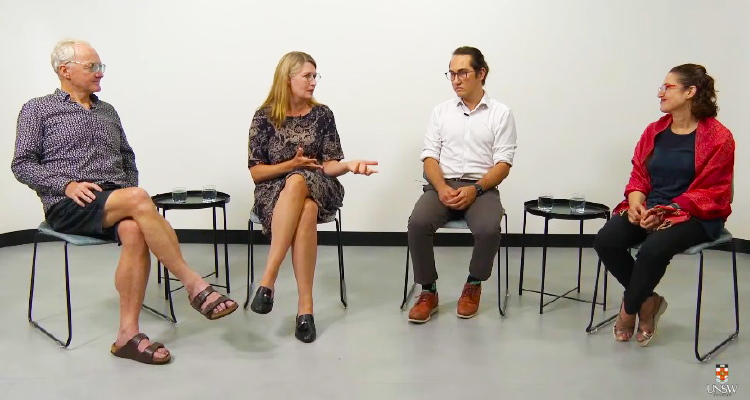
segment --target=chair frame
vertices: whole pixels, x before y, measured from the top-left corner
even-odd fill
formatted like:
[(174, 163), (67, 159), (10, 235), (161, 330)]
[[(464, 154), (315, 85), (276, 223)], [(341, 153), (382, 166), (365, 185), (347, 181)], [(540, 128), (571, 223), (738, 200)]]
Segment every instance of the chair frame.
[[(679, 254), (688, 255), (699, 255), (699, 266), (695, 321), (694, 350), (695, 357), (700, 363), (708, 360), (717, 352), (739, 337), (739, 310), (738, 285), (736, 259), (736, 249), (734, 241), (730, 233), (725, 229), (720, 239), (712, 242), (707, 242), (694, 246)], [(735, 325), (735, 330), (725, 339), (709, 351), (704, 354), (700, 354), (699, 347), (700, 324), (702, 301), (704, 266), (704, 251), (714, 246), (728, 243), (731, 247), (734, 297)], [(596, 333), (599, 329), (615, 320), (618, 314), (617, 313), (594, 325), (595, 304), (593, 304), (597, 298), (597, 293), (601, 264), (597, 269), (597, 273), (595, 282), (593, 299), (589, 324), (585, 331), (590, 334)]]
[[(62, 234), (56, 235), (44, 232), (43, 229), (48, 229), (53, 232), (58, 233), (54, 231), (43, 222), (35, 233), (33, 251), (29, 291), (28, 308), (27, 317), (30, 324), (35, 328), (39, 330), (63, 348), (68, 348), (72, 340), (72, 321), (71, 298), (68, 246), (70, 244), (81, 247), (85, 246), (115, 243), (114, 241), (99, 239), (81, 235), (67, 234)], [(67, 333), (67, 337), (64, 341), (43, 327), (39, 321), (33, 319), (33, 307), (36, 271), (37, 250), (40, 237), (44, 236), (61, 240), (64, 242), (64, 255), (65, 265), (64, 269), (65, 277), (66, 301)], [(172, 319), (166, 315), (152, 308), (145, 304), (141, 304), (143, 308), (148, 310), (170, 322), (175, 323), (172, 298), (170, 292), (169, 299), (169, 304), (172, 316)], [(97, 240), (94, 242), (83, 244), (79, 244), (66, 240), (64, 236), (73, 237), (77, 237)]]

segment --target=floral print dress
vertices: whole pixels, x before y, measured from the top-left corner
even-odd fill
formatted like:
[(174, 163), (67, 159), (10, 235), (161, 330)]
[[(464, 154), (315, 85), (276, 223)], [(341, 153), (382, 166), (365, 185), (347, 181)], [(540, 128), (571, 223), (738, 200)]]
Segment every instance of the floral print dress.
[[(315, 158), (321, 163), (332, 160), (340, 160), (344, 158), (332, 111), (326, 105), (315, 105), (309, 113), (300, 117), (287, 117), (283, 126), (279, 129), (275, 128), (269, 117), (267, 108), (259, 109), (254, 115), (249, 132), (248, 163), (249, 168), (259, 164), (271, 165), (280, 163), (294, 158), (298, 147), (302, 147), (305, 157)], [(318, 222), (328, 222), (333, 220), (337, 211), (343, 205), (344, 189), (337, 178), (326, 175), (322, 170), (299, 169), (276, 178), (257, 183), (254, 190), (255, 200), (253, 211), (261, 221), (263, 233), (271, 237), (271, 223), (275, 205), (288, 177), (293, 174), (299, 174), (304, 178), (311, 196), (318, 206)]]

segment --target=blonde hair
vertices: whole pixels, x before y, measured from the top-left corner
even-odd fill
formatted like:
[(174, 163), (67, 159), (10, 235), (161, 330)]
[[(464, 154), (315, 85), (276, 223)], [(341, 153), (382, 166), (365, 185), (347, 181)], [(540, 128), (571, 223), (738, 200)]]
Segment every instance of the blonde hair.
[[(280, 128), (283, 124), (286, 118), (291, 96), (291, 91), (289, 81), (291, 77), (297, 74), (307, 61), (317, 68), (315, 60), (309, 55), (303, 52), (294, 51), (284, 55), (279, 62), (275, 71), (273, 82), (272, 86), (267, 98), (260, 108), (267, 108), (270, 119), (273, 124), (276, 128)], [(313, 98), (309, 100), (308, 104), (312, 106), (320, 104)]]
[(91, 46), (88, 42), (80, 40), (70, 39), (64, 39), (56, 44), (51, 54), (51, 64), (56, 74), (59, 73), (59, 67), (70, 62), (74, 61), (75, 55), (75, 47), (79, 45)]

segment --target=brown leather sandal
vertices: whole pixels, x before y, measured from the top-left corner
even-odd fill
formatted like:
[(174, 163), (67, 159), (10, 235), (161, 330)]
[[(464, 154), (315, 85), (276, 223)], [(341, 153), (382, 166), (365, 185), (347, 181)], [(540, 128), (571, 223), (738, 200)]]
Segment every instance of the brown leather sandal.
[(121, 358), (130, 359), (141, 363), (159, 365), (165, 364), (171, 362), (171, 352), (165, 358), (155, 358), (154, 355), (159, 348), (165, 348), (163, 344), (158, 342), (154, 342), (149, 346), (145, 348), (142, 352), (138, 350), (138, 346), (141, 341), (150, 339), (143, 333), (138, 333), (124, 345), (118, 348), (114, 343), (111, 347), (111, 353), (116, 356)]
[[(217, 291), (210, 285), (192, 299), (190, 299), (190, 303), (193, 308), (210, 320), (216, 320), (234, 312), (238, 307), (238, 303), (221, 294), (218, 299), (212, 302), (203, 309), (203, 305), (206, 301), (209, 295)], [(231, 306), (228, 306), (222, 311), (215, 313), (213, 311), (217, 306), (228, 301), (235, 303)]]

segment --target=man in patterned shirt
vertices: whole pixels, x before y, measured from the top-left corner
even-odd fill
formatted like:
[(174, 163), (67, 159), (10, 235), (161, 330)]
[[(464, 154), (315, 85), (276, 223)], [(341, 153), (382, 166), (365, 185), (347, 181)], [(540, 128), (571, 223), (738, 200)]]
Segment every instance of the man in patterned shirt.
[(146, 336), (140, 333), (138, 320), (150, 269), (150, 249), (186, 287), (192, 306), (209, 319), (216, 319), (235, 311), (236, 303), (217, 292), (187, 265), (181, 254), (176, 234), (169, 224), (158, 212), (146, 191), (138, 187), (138, 172), (133, 151), (126, 139), (118, 114), (111, 105), (100, 100), (94, 93), (100, 91), (105, 68), (95, 50), (87, 42), (66, 40), (56, 44), (51, 57), (52, 67), (60, 79), (61, 87), (52, 94), (32, 99), (23, 106), (18, 118), (15, 152), (11, 168), (17, 179), (37, 192), (42, 202), (47, 222), (55, 231), (117, 240), (123, 246), (115, 275), (115, 285), (120, 295), (120, 329), (111, 350), (114, 355), (146, 363), (163, 364), (172, 359), (167, 349), (158, 343), (151, 344)]

